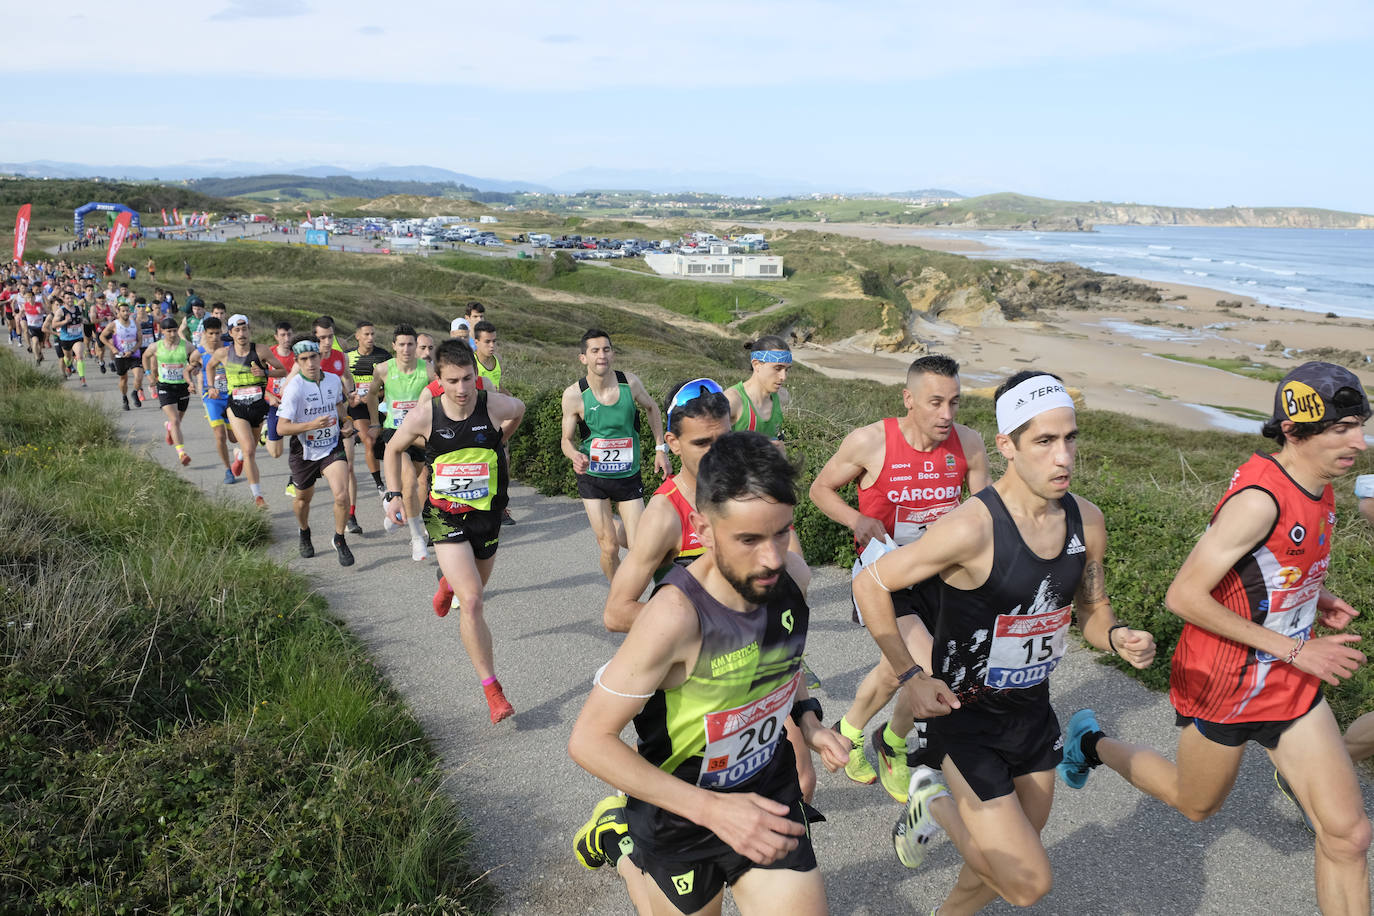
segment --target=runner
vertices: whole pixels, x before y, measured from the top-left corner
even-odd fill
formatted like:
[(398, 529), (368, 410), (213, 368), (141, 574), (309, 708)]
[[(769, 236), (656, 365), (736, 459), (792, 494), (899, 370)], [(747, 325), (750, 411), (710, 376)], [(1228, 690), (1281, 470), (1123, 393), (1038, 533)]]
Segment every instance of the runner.
[[(394, 357), (375, 366), (369, 387), (365, 395), (365, 408), (368, 412), (374, 460), (384, 459), (387, 445), (408, 412), (419, 406), (420, 397), (431, 377), (428, 367), (419, 362), (416, 355), (417, 335), (413, 326), (401, 323), (393, 331)], [(423, 505), (420, 485), (425, 473), (426, 462), (424, 448), (413, 445), (406, 450), (409, 461), (401, 462), (401, 499), (411, 538), (412, 558), (416, 561), (427, 560), (426, 534), (421, 515)], [(383, 493), (384, 528), (388, 533), (395, 529), (386, 507)], [(379, 411), (379, 404), (384, 400), (390, 406), (383, 418)]]
[(87, 386), (85, 374), (85, 315), (80, 305), (59, 294), (53, 297), (54, 307), (52, 326), (57, 334), (61, 367), (65, 377), (74, 374), (78, 375), (83, 388)]
[[(145, 353), (158, 342), (157, 320), (154, 316), (153, 309), (149, 308), (145, 297), (134, 297), (134, 308), (133, 317), (138, 329), (140, 353)], [(143, 372), (140, 363), (140, 370), (136, 378), (136, 390), (141, 401), (144, 397), (142, 381), (146, 379), (148, 386), (148, 397), (155, 397), (156, 393), (154, 380)]]
[(475, 334), (476, 325), (480, 322), (485, 320), (485, 307), (482, 303), (475, 301), (470, 301), (466, 307), (464, 318), (471, 332), (467, 339), (468, 345), (475, 351), (477, 342)]
[[(1068, 492), (1079, 436), (1073, 402), (1056, 376), (1025, 370), (1004, 381), (996, 391), (997, 447), (1008, 465), (1004, 476), (935, 523), (919, 539), (882, 556), (853, 579), (853, 593), (861, 615), (917, 714), (927, 718), (933, 743), (943, 752), (943, 776), (927, 766), (914, 768), (906, 815), (892, 832), (897, 855), (908, 868), (919, 867), (932, 836), (943, 827), (965, 860), (955, 886), (936, 911), (948, 916), (975, 912), (999, 896), (1015, 906), (1029, 906), (1045, 896), (1051, 885), (1051, 866), (1039, 834), (1049, 815), (1061, 745), (1059, 725), (1049, 702), (1048, 677), (1061, 658), (1074, 608), (1085, 640), (1101, 649), (1119, 651), (1135, 667), (1147, 666), (1155, 653), (1151, 634), (1126, 628), (1110, 640), (1117, 627), (1101, 573), (1106, 537), (1102, 514), (1094, 505)], [(913, 660), (896, 624), (892, 593), (932, 578), (930, 611), (935, 622), (931, 674)]]
[[(828, 911), (808, 827), (785, 721), (789, 717), (830, 770), (843, 766), (849, 748), (841, 736), (823, 727), (819, 702), (807, 696), (801, 666), (810, 615), (804, 594), (811, 575), (803, 559), (787, 550), (796, 498), (795, 469), (764, 437), (747, 432), (722, 435), (700, 461), (692, 521), (706, 550), (689, 568), (672, 567), (613, 658), (597, 674), (568, 744), (572, 759), (589, 772), (625, 792), (628, 798), (608, 800), (578, 835), (577, 856), (589, 868), (614, 863), (640, 912), (720, 913), (726, 883), (741, 913), (821, 914)], [(632, 720), (639, 735), (638, 753), (619, 737)]]
[(169, 317), (159, 321), (163, 339), (145, 351), (143, 358), (145, 372), (156, 379), (159, 404), (167, 419), (164, 424), (167, 443), (175, 448), (180, 463), (185, 467), (192, 462), (185, 448), (181, 423), (192, 396), (196, 393), (196, 374), (200, 369), (200, 354), (179, 336), (177, 320)]
[(631, 545), (643, 510), (643, 485), (640, 473), (640, 449), (637, 404), (645, 408), (656, 444), (655, 469), (665, 479), (671, 473), (658, 407), (635, 374), (612, 369), (614, 351), (608, 334), (601, 329), (590, 329), (581, 336), (579, 360), (587, 369), (587, 375), (565, 389), (562, 396), (562, 452), (572, 463), (580, 497), (600, 549), (600, 566), (608, 582), (613, 581), (622, 544), (612, 512), (612, 503), (623, 522), (626, 546)]
[[(353, 403), (355, 383), (348, 366), (348, 358), (336, 342), (336, 325), (331, 316), (323, 315), (315, 319), (312, 326), (314, 335), (321, 348), (321, 360), (323, 371), (339, 377), (349, 404)], [(349, 512), (346, 528), (348, 533), (361, 533), (362, 529), (356, 518), (356, 482), (353, 472), (353, 443), (355, 434), (344, 436)]]
[[(283, 437), (277, 429), (278, 409), (285, 380), (281, 378), (268, 378), (266, 394), (269, 405), (267, 419), (265, 424), (263, 444), (271, 458), (279, 458), (283, 450)], [(289, 321), (283, 320), (277, 323), (274, 331), (275, 339), (271, 351), (290, 375), (294, 365), (295, 359), (291, 344), (293, 337), (293, 328)], [(294, 486), (288, 495), (294, 496)]]
[(458, 318), (451, 321), (450, 334), (451, 338), (462, 340), (465, 344), (471, 346), (471, 332), (469, 324), (465, 318)]
[(744, 344), (750, 354), (752, 370), (751, 377), (727, 389), (726, 395), (731, 407), (732, 429), (757, 431), (781, 445), (783, 437), (782, 425), (782, 411), (789, 401), (788, 391), (783, 387), (792, 361), (791, 349), (782, 337), (769, 335)]
[(435, 339), (427, 333), (419, 333), (417, 337), (417, 358), (426, 365), (427, 369), (432, 373), (437, 373), (437, 368), (435, 364)]
[(215, 350), (222, 346), (226, 337), (232, 341), (223, 331), (220, 318), (208, 315), (202, 324), (202, 342), (196, 348), (200, 364), (200, 383), (203, 407), (215, 441), (217, 452), (225, 469), (224, 483), (232, 485), (243, 468), (242, 450), (235, 449), (235, 458), (231, 461), (228, 449), (228, 442), (232, 433), (228, 426), (228, 382), (223, 364), (216, 366), (212, 381), (206, 370)]
[[(983, 439), (976, 431), (955, 422), (960, 400), (959, 365), (947, 356), (933, 355), (916, 359), (909, 368), (902, 396), (906, 416), (885, 419), (851, 431), (813, 481), (809, 495), (816, 507), (834, 521), (852, 530), (857, 550), (862, 553), (872, 539), (890, 538), (899, 546), (916, 541), (933, 522), (958, 506), (963, 488), (974, 494), (988, 484), (988, 461)], [(906, 737), (913, 727), (913, 716), (904, 694), (899, 696), (889, 723), (874, 730), (872, 738), (878, 761), (877, 772), (864, 756), (864, 728), (897, 691), (896, 673), (881, 659), (860, 683), (853, 702), (836, 727), (853, 745), (845, 773), (851, 780), (868, 785), (880, 778), (882, 786), (895, 800), (906, 802), (909, 778)], [(923, 665), (929, 667), (933, 622), (920, 585), (892, 594), (898, 629), (909, 653)], [(840, 492), (856, 481), (858, 510), (849, 505)], [(755, 367), (777, 365), (755, 362)]]
[(212, 377), (217, 367), (223, 366), (228, 388), (228, 422), (241, 451), (255, 506), (266, 509), (267, 503), (263, 497), (256, 457), (259, 429), (265, 422), (268, 410), (264, 392), (266, 378), (286, 376), (286, 370), (270, 351), (260, 352), (250, 337), (249, 319), (241, 314), (235, 314), (229, 319), (228, 326), (232, 341), (229, 345), (220, 348), (211, 356), (206, 372)]
[(455, 594), (460, 602), (460, 633), (465, 648), (482, 685), (493, 724), (514, 714), (495, 674), (491, 632), (484, 619), (483, 590), (493, 568), (499, 540), (501, 511), (507, 500), (508, 472), (501, 444), (504, 430), (513, 430), (524, 416), (525, 405), (520, 400), (495, 392), (477, 391), (475, 360), (471, 350), (458, 341), (447, 340), (436, 353), (444, 394), (408, 412), (389, 442), (385, 451), (386, 511), (398, 525), (403, 521), (399, 487), (402, 479), (403, 455), (410, 446), (423, 443), (432, 481), (423, 516), (443, 576), (432, 605), (439, 616), (447, 614)]
[(43, 350), (47, 342), (47, 330), (50, 317), (39, 292), (35, 293), (32, 288), (21, 293), (19, 311), (23, 319), (26, 335), (26, 347), (35, 358), (37, 364), (41, 364), (44, 360)]
[[(371, 321), (363, 320), (355, 327), (354, 338), (357, 346), (346, 354), (348, 367), (355, 383), (355, 387), (348, 410), (349, 417), (353, 419), (366, 464), (379, 495), (384, 491), (378, 458), (374, 453), (374, 436), (370, 426), (370, 415), (366, 400), (373, 378), (375, 366), (391, 358), (391, 352), (374, 345), (375, 327)], [(352, 492), (356, 493), (356, 483)]]
[(1102, 763), (1195, 822), (1217, 813), (1232, 789), (1248, 741), (1264, 747), (1312, 822), (1316, 837), (1316, 897), (1323, 914), (1367, 914), (1371, 906), (1367, 854), (1371, 836), (1360, 785), (1333, 714), (1322, 695), (1322, 682), (1336, 687), (1365, 661), (1353, 633), (1313, 634), (1314, 625), (1345, 631), (1358, 612), (1324, 587), (1336, 517), (1331, 481), (1348, 473), (1365, 446), (1363, 425), (1372, 414), (1369, 401), (1355, 373), (1330, 363), (1308, 362), (1287, 373), (1276, 389), (1272, 416), (1261, 431), (1280, 445), (1273, 454), (1255, 454), (1236, 471), (1210, 522), (1166, 593), (1166, 606), (1185, 621), (1172, 661), (1170, 695), (1181, 729), (1175, 764), (1150, 749), (1104, 736), (1091, 709), (1079, 710), (1070, 721), (1060, 773), (1067, 785), (1082, 788), (1092, 768)]
[(204, 303), (199, 297), (194, 297), (190, 302), (189, 314), (183, 317), (179, 330), (180, 336), (190, 341), (193, 346), (199, 346), (201, 333), (200, 329), (206, 315)]
[[(477, 323), (473, 330), (474, 342), (473, 346), (477, 359), (477, 370), (484, 389), (502, 392), (502, 366), (496, 354), (497, 343), (495, 326), (483, 319)], [(503, 524), (514, 526), (515, 522), (508, 507), (503, 511)], [(504, 443), (508, 465), (510, 458), (508, 438)]]
[(156, 266), (153, 258), (149, 257), (145, 268), (149, 275), (150, 282), (155, 282), (155, 278)]
[(114, 367), (118, 377), (118, 385), (122, 402), (122, 410), (130, 410), (128, 375), (133, 372), (133, 397), (137, 406), (142, 407), (141, 389), (143, 373), (139, 329), (132, 319), (129, 303), (122, 301), (116, 306), (116, 317), (101, 334), (101, 341), (114, 353)]
[(345, 410), (346, 401), (340, 377), (323, 371), (321, 364), (321, 346), (313, 337), (300, 337), (291, 347), (297, 370), (285, 384), (278, 409), (277, 427), (282, 436), (291, 436), (289, 461), (291, 481), (295, 489), (293, 509), (299, 528), (299, 551), (302, 558), (315, 556), (309, 523), (309, 511), (316, 481), (322, 476), (327, 482), (333, 496), (334, 535), (332, 543), (341, 566), (353, 566), (355, 559), (346, 541), (345, 527), (349, 513), (344, 452), (340, 438), (349, 434), (352, 423)]
[(113, 301), (106, 296), (99, 296), (94, 298), (88, 314), (92, 317), (93, 331), (91, 339), (91, 349), (98, 358), (101, 374), (107, 374), (107, 358), (112, 362), (113, 356), (108, 351), (102, 336), (105, 329), (114, 320), (115, 314)]

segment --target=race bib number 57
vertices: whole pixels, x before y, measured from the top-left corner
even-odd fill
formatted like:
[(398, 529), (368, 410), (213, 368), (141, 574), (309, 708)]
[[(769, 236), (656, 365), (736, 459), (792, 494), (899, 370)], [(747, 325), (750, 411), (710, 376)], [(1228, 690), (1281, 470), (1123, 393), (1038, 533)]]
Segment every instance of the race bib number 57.
[(1000, 689), (1011, 689), (1032, 687), (1044, 681), (1062, 658), (1065, 646), (1065, 639), (1071, 620), (1071, 608), (1067, 606), (1058, 610), (1032, 615), (999, 615), (996, 620), (985, 681), (987, 686)]
[(754, 702), (705, 716), (706, 745), (698, 783), (701, 787), (717, 789), (733, 787), (749, 779), (772, 760), (786, 717), (790, 712), (801, 677), (799, 670), (787, 683)]

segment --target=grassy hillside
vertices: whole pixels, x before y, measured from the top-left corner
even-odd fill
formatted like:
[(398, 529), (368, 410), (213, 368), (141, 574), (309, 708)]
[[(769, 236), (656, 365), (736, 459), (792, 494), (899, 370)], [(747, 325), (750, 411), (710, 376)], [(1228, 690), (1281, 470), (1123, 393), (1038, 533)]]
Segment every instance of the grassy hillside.
[(0, 894), (5, 914), (183, 912), (376, 914), (386, 912), (465, 913), (488, 908), (494, 893), (467, 865), (468, 836), (440, 784), (442, 775), (418, 724), (303, 579), (266, 559), (260, 549), (271, 530), (253, 509), (212, 502), (179, 476), (124, 449), (107, 417), (4, 349), (0, 354), (0, 510), (8, 530), (0, 549), (0, 596), (6, 624), (0, 632)]

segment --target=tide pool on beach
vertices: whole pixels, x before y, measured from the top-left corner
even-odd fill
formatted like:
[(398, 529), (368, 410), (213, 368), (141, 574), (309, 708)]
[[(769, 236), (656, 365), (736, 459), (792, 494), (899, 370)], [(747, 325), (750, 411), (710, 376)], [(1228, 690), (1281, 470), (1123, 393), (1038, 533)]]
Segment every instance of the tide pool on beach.
[(923, 234), (977, 241), (988, 247), (984, 250), (960, 252), (970, 257), (1067, 261), (1096, 270), (1160, 282), (1186, 284), (1254, 297), (1258, 302), (1350, 317), (1374, 318), (1374, 231), (1253, 228), (1102, 226), (1090, 232), (996, 231), (937, 231)]

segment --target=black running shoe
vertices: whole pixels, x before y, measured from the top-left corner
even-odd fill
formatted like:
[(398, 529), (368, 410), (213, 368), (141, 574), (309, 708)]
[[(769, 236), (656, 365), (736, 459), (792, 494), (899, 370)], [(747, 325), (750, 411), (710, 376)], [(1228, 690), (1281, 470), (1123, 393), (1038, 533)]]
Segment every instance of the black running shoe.
[(312, 543), (310, 529), (305, 529), (300, 531), (299, 538), (299, 552), (301, 557), (306, 559), (315, 557), (315, 550)]
[(143, 398), (140, 392), (136, 390), (133, 394), (135, 406), (139, 407), (143, 406)]
[(103, 360), (99, 362), (99, 369), (102, 374), (106, 374), (107, 370), (106, 364)]
[(340, 565), (346, 567), (355, 564), (355, 558), (347, 544), (344, 536), (336, 534), (333, 539), (333, 545), (337, 553)]
[(359, 524), (354, 514), (350, 514), (346, 526), (346, 533), (361, 534), (363, 530)]
[(130, 411), (130, 405), (127, 396), (122, 396), (122, 410), (126, 411)]

